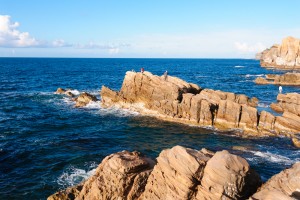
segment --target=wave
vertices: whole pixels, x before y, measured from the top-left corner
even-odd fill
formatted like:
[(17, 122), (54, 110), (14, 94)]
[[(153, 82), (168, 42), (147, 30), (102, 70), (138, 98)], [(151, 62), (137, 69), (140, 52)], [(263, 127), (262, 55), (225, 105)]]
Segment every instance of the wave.
[(247, 66), (240, 66), (238, 65), (233, 67), (238, 68), (243, 68)]
[(253, 77), (262, 77), (266, 75), (264, 74), (259, 74), (255, 75), (251, 74), (246, 74), (245, 76), (246, 78)]
[(87, 179), (94, 174), (95, 174), (97, 165), (94, 163), (93, 163), (89, 166), (87, 167), (89, 168), (88, 170), (77, 168), (73, 166), (70, 167), (59, 176), (57, 180), (57, 183), (64, 188), (72, 186), (78, 184), (83, 181)]
[(78, 95), (80, 95), (80, 92), (78, 90), (74, 89), (75, 90), (71, 89), (66, 90), (77, 96)]
[(269, 162), (276, 163), (280, 163), (286, 165), (290, 165), (300, 160), (299, 156), (296, 157), (298, 158), (292, 159), (285, 156), (272, 153), (267, 151), (268, 152), (254, 151), (248, 151), (252, 153), (257, 157), (248, 158), (248, 160), (253, 161), (257, 161), (257, 160), (262, 158), (268, 161)]
[(95, 102), (91, 102), (87, 104), (84, 108), (93, 109), (101, 109), (102, 108), (101, 105), (101, 101), (97, 101)]

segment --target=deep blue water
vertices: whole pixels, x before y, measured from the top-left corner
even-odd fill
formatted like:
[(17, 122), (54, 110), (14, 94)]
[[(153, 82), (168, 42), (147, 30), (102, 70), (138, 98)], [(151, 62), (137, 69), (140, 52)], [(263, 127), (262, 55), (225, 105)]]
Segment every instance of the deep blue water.
[[(155, 158), (162, 149), (178, 145), (199, 149), (204, 147), (214, 151), (224, 149), (244, 157), (261, 174), (263, 181), (299, 160), (300, 152), (292, 146), (290, 140), (285, 138), (258, 138), (246, 139), (218, 133), (214, 131), (159, 120), (141, 116), (136, 113), (113, 109), (103, 109), (97, 103), (81, 109), (73, 108), (73, 103), (63, 96), (53, 94), (58, 87), (71, 88), (75, 91), (87, 91), (98, 96), (101, 86), (105, 85), (114, 89), (120, 89), (126, 71), (133, 69), (137, 71), (142, 67), (151, 72), (160, 75), (166, 70), (172, 75), (197, 84), (203, 88), (219, 89), (225, 91), (245, 94), (251, 97), (255, 96), (260, 99), (259, 110), (270, 110), (269, 104), (275, 101), (278, 91), (278, 87), (273, 85), (255, 85), (253, 81), (256, 77), (269, 73), (283, 73), (279, 71), (267, 70), (259, 66), (259, 62), (254, 60), (229, 59), (62, 59), (36, 58), (0, 58), (0, 199), (44, 199), (56, 191), (77, 183), (89, 176), (104, 157), (112, 153), (123, 150), (135, 150), (140, 151), (151, 157)], [(300, 87), (289, 87), (283, 86), (283, 92), (300, 92)], [(232, 150), (232, 146), (244, 146), (248, 148), (247, 152)]]

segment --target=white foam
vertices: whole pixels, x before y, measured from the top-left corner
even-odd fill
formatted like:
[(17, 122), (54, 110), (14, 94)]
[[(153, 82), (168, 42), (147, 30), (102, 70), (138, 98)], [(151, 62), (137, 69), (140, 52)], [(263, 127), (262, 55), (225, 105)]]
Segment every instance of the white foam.
[(293, 159), (288, 158), (288, 157), (272, 153), (268, 152), (254, 151), (248, 151), (252, 153), (257, 157), (250, 158), (247, 160), (257, 160), (258, 158), (262, 158), (268, 161), (268, 162), (277, 163), (281, 163), (286, 165), (290, 165), (300, 160), (299, 158)]
[(241, 66), (237, 65), (239, 66), (233, 66), (236, 68), (244, 68), (246, 66)]
[(80, 92), (79, 91), (75, 89), (76, 90), (69, 89), (65, 92), (70, 92), (75, 95), (80, 95)]
[(92, 109), (101, 109), (102, 108), (101, 105), (101, 101), (95, 101), (97, 102), (92, 101), (86, 105), (85, 108)]
[(258, 107), (265, 108), (267, 108), (271, 106), (265, 103), (258, 103)]
[(254, 75), (250, 74), (246, 74), (245, 76), (246, 78), (253, 77), (259, 77), (266, 76), (264, 74), (260, 74)]
[(96, 167), (94, 163), (89, 167), (93, 167), (93, 169), (89, 171), (87, 170), (76, 168), (73, 166), (69, 167), (66, 171), (62, 173), (62, 175), (58, 177), (57, 182), (60, 185), (64, 187), (67, 187), (75, 185), (87, 179), (95, 173), (96, 169)]
[(140, 115), (140, 113), (138, 112), (127, 109), (115, 107), (115, 106), (108, 108), (104, 108), (100, 106), (101, 107), (100, 109), (98, 113), (99, 114), (103, 116), (108, 115), (115, 115), (119, 117), (130, 117)]

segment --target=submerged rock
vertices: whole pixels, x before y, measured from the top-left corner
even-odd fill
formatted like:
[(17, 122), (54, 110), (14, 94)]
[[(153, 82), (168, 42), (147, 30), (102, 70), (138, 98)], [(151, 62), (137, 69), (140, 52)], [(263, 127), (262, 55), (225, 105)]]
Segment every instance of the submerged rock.
[(288, 37), (283, 39), (281, 45), (274, 45), (270, 48), (265, 50), (261, 53), (260, 60), (261, 66), (264, 67), (268, 67), (284, 69), (300, 69), (300, 54), (297, 52), (300, 52), (300, 40), (296, 38), (292, 37)]
[(68, 199), (88, 199), (101, 200), (108, 199), (133, 200), (137, 199), (142, 200), (146, 199), (150, 200), (155, 199), (180, 199), (184, 200), (211, 199), (245, 199), (250, 197), (257, 189), (261, 185), (261, 181), (258, 175), (249, 165), (245, 159), (225, 151), (216, 152), (215, 154), (205, 149), (199, 151), (179, 146), (176, 146), (170, 149), (163, 150), (157, 159), (157, 162), (153, 169), (154, 161), (136, 152), (129, 152), (125, 151), (113, 154), (105, 158), (98, 167), (95, 174), (87, 180), (79, 185), (51, 195), (47, 200)]
[(127, 72), (120, 91), (114, 91), (104, 86), (102, 87), (101, 94), (103, 105), (107, 107), (116, 106), (133, 110), (145, 114), (154, 116), (166, 120), (199, 126), (212, 127), (223, 130), (238, 129), (243, 131), (242, 137), (250, 135), (259, 136), (282, 134), (293, 134), (298, 132), (298, 128), (294, 127), (294, 121), (287, 116), (279, 117), (274, 117), (271, 113), (263, 112), (259, 113), (256, 107), (258, 103), (258, 98), (250, 98), (245, 95), (208, 89), (202, 89), (198, 86), (194, 84), (188, 83), (176, 77), (168, 76), (167, 80), (161, 77), (153, 75), (149, 72), (139, 73), (131, 72)]
[(69, 90), (67, 90), (62, 88), (58, 88), (55, 93), (58, 94), (64, 94), (70, 97), (74, 97), (75, 95)]

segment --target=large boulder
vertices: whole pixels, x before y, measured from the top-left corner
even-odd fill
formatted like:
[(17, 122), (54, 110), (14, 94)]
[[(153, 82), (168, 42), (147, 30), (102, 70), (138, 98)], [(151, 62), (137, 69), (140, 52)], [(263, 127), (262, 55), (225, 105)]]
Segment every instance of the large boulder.
[(246, 160), (238, 156), (230, 154), (228, 151), (222, 151), (217, 153), (208, 161), (204, 170), (204, 174), (200, 184), (198, 185), (197, 190), (197, 194), (195, 198), (200, 200), (205, 199), (245, 199), (252, 195), (257, 189), (261, 185), (261, 181), (259, 175), (252, 169), (250, 167)]
[(128, 199), (137, 199), (143, 193), (148, 177), (152, 170), (155, 163), (153, 160), (144, 156), (137, 152), (121, 151), (123, 152), (116, 153), (106, 157), (97, 168), (95, 174), (83, 183), (79, 184), (80, 187), (74, 190), (74, 188), (70, 188), (64, 191), (61, 191), (50, 196), (47, 200), (57, 200), (59, 199), (64, 200), (75, 199), (79, 200), (88, 199), (100, 200), (117, 199), (123, 200)]
[(300, 162), (299, 162), (295, 164), (290, 168), (285, 170), (275, 175), (262, 186), (259, 190), (260, 191), (256, 193), (249, 199), (256, 200), (287, 200), (300, 199)]
[(296, 38), (292, 37), (288, 37), (283, 39), (281, 45), (274, 45), (270, 48), (263, 51), (261, 54), (260, 58), (261, 66), (266, 67), (272, 67), (284, 69), (300, 69), (300, 54), (297, 52), (300, 52), (300, 40)]

